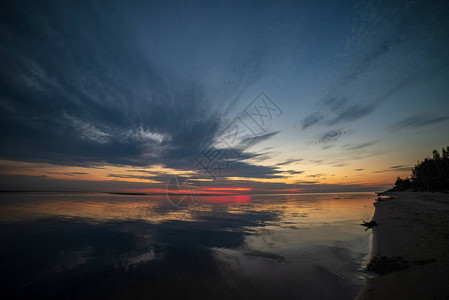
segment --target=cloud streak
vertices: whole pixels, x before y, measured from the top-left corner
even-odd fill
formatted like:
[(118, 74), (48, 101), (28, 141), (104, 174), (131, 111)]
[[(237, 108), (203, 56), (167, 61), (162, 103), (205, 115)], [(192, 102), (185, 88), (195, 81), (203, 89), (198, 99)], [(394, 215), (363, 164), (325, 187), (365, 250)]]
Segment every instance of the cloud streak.
[(304, 160), (302, 159), (289, 159), (285, 161), (280, 163), (277, 163), (276, 166), (282, 166), (292, 164), (296, 162), (299, 162)]
[(395, 132), (404, 129), (411, 128), (415, 128), (415, 129), (429, 126), (433, 125), (447, 121), (449, 117), (435, 116), (418, 115), (414, 115), (401, 120), (393, 124), (389, 127), (391, 131)]
[(303, 130), (316, 125), (334, 126), (339, 124), (343, 124), (355, 121), (369, 115), (376, 109), (376, 105), (371, 103), (368, 104), (351, 102), (346, 98), (340, 98), (328, 97), (323, 99), (319, 102), (315, 111), (301, 121)]
[(324, 143), (335, 142), (342, 138), (344, 136), (348, 134), (346, 131), (339, 129), (335, 130), (328, 131), (320, 135), (317, 140), (316, 143)]
[(395, 166), (392, 166), (388, 169), (376, 171), (373, 173), (384, 173), (389, 172), (406, 171), (411, 171), (412, 169), (412, 167), (410, 166), (399, 165)]
[(380, 141), (371, 141), (373, 142), (369, 142), (355, 145), (348, 145), (343, 148), (345, 148), (349, 150), (358, 150), (363, 149), (369, 147), (378, 143)]

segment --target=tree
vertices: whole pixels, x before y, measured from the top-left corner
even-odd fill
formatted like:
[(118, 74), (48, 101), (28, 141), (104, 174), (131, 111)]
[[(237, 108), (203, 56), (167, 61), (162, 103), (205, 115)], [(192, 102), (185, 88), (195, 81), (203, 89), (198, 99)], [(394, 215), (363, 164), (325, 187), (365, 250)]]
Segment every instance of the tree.
[(411, 189), (415, 191), (449, 191), (449, 146), (447, 146), (445, 150), (443, 147), (441, 155), (437, 150), (432, 150), (432, 157), (425, 158), (423, 162), (418, 162), (412, 170), (411, 176), (404, 179), (398, 177), (395, 183), (393, 190), (399, 191), (403, 191)]

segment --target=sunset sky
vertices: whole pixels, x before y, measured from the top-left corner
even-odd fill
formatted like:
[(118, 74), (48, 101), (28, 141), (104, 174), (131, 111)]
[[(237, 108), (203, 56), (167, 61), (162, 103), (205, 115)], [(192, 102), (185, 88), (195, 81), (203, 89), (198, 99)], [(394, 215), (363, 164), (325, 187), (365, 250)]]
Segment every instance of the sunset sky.
[(449, 1), (174, 1), (16, 1), (1, 1), (0, 8), (0, 88), (0, 190), (98, 191), (164, 193), (174, 175), (189, 179), (189, 184), (200, 186), (209, 194), (246, 193), (377, 191), (390, 187), (398, 176), (407, 176), (415, 163), (431, 154), (432, 149), (449, 146)]

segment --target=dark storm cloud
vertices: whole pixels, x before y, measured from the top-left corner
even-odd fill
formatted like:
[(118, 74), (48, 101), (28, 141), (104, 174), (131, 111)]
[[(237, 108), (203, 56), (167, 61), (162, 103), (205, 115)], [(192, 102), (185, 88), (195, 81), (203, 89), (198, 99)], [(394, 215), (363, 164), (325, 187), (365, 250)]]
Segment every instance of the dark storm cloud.
[[(171, 167), (188, 168), (202, 148), (213, 141), (222, 123), (223, 111), (212, 109), (211, 90), (194, 80), (178, 82), (176, 75), (160, 69), (138, 39), (129, 22), (136, 11), (117, 2), (80, 3), (72, 1), (50, 3), (15, 1), (2, 3), (0, 56), (4, 64), (0, 72), (1, 102), (4, 109), (0, 112), (0, 132), (3, 138), (0, 155), (7, 159), (49, 162), (59, 164), (76, 165), (108, 163), (134, 165), (161, 163)], [(250, 45), (236, 52), (229, 64), (225, 82), (219, 98), (230, 102), (259, 76), (263, 51), (258, 43), (265, 37), (265, 32), (254, 36)], [(274, 136), (276, 132), (246, 140), (246, 148)]]
[[(83, 6), (72, 3), (49, 5), (30, 4), (29, 9), (19, 3), (11, 4), (3, 11), (13, 16), (4, 18), (1, 54), (7, 66), (2, 69), (1, 84), (9, 109), (3, 112), (1, 128), (6, 144), (2, 149), (2, 156), (15, 159), (39, 160), (73, 164), (89, 161), (134, 164), (148, 163), (152, 158), (142, 159), (146, 152), (156, 156), (162, 148), (167, 156), (175, 156), (180, 153), (188, 154), (214, 135), (220, 117), (207, 111), (204, 101), (202, 88), (194, 84), (173, 90), (156, 73), (139, 48), (132, 35), (121, 22), (121, 16), (112, 10), (107, 18), (99, 6), (92, 4)], [(21, 143), (24, 139), (27, 144), (26, 150)]]
[(414, 115), (399, 121), (390, 126), (390, 130), (392, 131), (396, 131), (407, 128), (418, 128), (432, 125), (440, 123), (445, 121), (449, 119), (448, 117), (435, 116), (415, 115)]

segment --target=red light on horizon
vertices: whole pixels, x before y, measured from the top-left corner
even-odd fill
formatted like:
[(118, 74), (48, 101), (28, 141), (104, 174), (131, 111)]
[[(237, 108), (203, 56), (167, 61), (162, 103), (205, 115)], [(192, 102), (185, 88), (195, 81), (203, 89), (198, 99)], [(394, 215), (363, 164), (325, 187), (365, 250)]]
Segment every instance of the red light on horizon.
[(216, 196), (202, 196), (200, 201), (203, 202), (211, 204), (221, 204), (238, 203), (242, 204), (246, 203), (250, 203), (252, 199), (252, 195), (226, 195), (228, 196), (222, 195), (218, 195)]
[[(252, 191), (252, 188), (236, 187), (205, 187), (196, 189), (202, 192), (199, 193), (209, 194), (224, 195), (236, 195), (240, 192)], [(193, 191), (189, 189), (184, 189), (170, 190), (159, 188), (151, 188), (147, 189), (121, 189), (117, 192), (130, 193), (138, 193), (159, 194), (189, 194)]]

